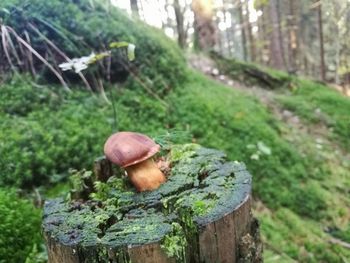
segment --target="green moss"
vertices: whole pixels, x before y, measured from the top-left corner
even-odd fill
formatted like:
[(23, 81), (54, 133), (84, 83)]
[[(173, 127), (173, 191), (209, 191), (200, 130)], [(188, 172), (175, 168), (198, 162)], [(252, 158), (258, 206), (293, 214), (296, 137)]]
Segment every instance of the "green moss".
[(12, 189), (0, 189), (0, 263), (11, 263), (24, 262), (26, 259), (41, 242), (40, 228), (41, 216), (41, 211), (35, 207), (28, 201), (18, 197)]
[(181, 145), (175, 146), (177, 145), (172, 146), (171, 153), (171, 161), (174, 163), (179, 161), (182, 159), (186, 159), (193, 156), (195, 154), (195, 150), (199, 148), (199, 145), (195, 144), (187, 144), (186, 147), (180, 146)]
[(268, 89), (279, 89), (295, 87), (294, 78), (285, 72), (275, 70), (251, 63), (243, 62), (235, 59), (231, 59), (225, 58), (215, 53), (212, 53), (211, 56), (215, 61), (221, 73), (228, 75), (231, 78), (246, 84), (252, 86), (256, 85)]
[[(176, 86), (181, 85), (186, 78), (186, 71), (185, 60), (180, 50), (174, 42), (169, 39), (159, 30), (153, 28), (135, 19), (129, 17), (106, 1), (84, 0), (75, 1), (67, 0), (33, 0), (29, 1), (15, 0), (1, 1), (0, 10), (5, 9), (10, 12), (0, 12), (0, 17), (5, 25), (10, 25), (20, 36), (25, 30), (31, 36), (31, 46), (44, 57), (48, 56), (50, 62), (55, 59), (57, 64), (62, 63), (63, 59), (59, 56), (51, 56), (42, 46), (47, 44), (40, 36), (28, 26), (28, 21), (36, 25), (34, 26), (70, 58), (85, 56), (93, 51), (98, 52), (102, 51), (113, 41), (127, 41), (136, 45), (136, 60), (130, 64), (123, 56), (121, 52), (115, 52), (111, 60), (110, 75), (112, 82), (124, 82), (128, 77), (130, 68), (138, 77), (130, 77), (127, 82), (128, 88), (133, 89), (143, 90), (142, 86), (146, 85), (153, 93), (164, 95)], [(89, 69), (84, 72), (88, 80), (98, 75), (108, 79), (107, 74), (103, 73), (103, 69), (96, 66)], [(57, 79), (44, 66), (40, 66), (37, 70), (45, 80), (50, 82)], [(76, 83), (81, 80), (74, 74), (66, 73), (65, 77)]]
[[(62, 199), (58, 199), (48, 202), (45, 207), (44, 228), (47, 233), (64, 244), (74, 243), (83, 248), (91, 246), (112, 248), (115, 253), (121, 253), (125, 247), (157, 242), (161, 242), (168, 255), (176, 258), (179, 262), (183, 262), (187, 244), (198, 235), (198, 229), (221, 218), (225, 214), (231, 213), (246, 197), (250, 192), (251, 179), (243, 164), (235, 162), (227, 162), (225, 154), (216, 150), (203, 148), (198, 145), (173, 146), (176, 153), (181, 152), (186, 158), (176, 160), (172, 165), (172, 173), (167, 182), (154, 191), (137, 193), (132, 186), (122, 183), (120, 178), (112, 177), (105, 183), (95, 184), (97, 192), (91, 195), (92, 199), (88, 202), (74, 201), (67, 202)], [(77, 180), (84, 185), (86, 183)], [(187, 180), (183, 180), (186, 176)]]
[(342, 145), (348, 149), (350, 149), (350, 144), (348, 139), (350, 136), (350, 117), (349, 113), (350, 109), (350, 99), (340, 94), (336, 91), (324, 85), (307, 80), (299, 80), (298, 88), (294, 90), (291, 94), (283, 95), (278, 96), (278, 100), (283, 106), (292, 111), (306, 120), (313, 123), (320, 123), (326, 126), (332, 130), (331, 135), (336, 139), (340, 141)]
[(179, 262), (185, 262), (186, 258), (185, 255), (185, 251), (187, 244), (187, 240), (185, 234), (181, 225), (175, 222), (171, 224), (172, 228), (172, 231), (163, 238), (161, 246), (166, 252), (166, 254), (170, 257), (177, 258), (175, 259)]
[[(266, 247), (278, 252), (279, 255), (284, 255), (289, 261), (308, 262), (319, 262), (324, 260), (327, 262), (341, 262), (341, 260), (338, 253), (347, 257), (349, 254), (346, 250), (332, 245), (328, 242), (328, 238), (324, 232), (320, 229), (319, 224), (309, 220), (303, 220), (294, 213), (288, 209), (280, 209), (271, 215), (266, 214), (261, 216), (261, 226), (263, 237), (266, 243)], [(304, 251), (312, 251), (315, 253), (307, 253)]]

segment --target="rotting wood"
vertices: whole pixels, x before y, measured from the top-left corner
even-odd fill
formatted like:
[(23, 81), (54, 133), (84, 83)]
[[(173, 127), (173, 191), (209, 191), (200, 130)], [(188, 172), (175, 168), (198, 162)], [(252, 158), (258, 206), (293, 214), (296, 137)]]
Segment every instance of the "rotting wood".
[[(258, 223), (251, 215), (251, 177), (242, 163), (228, 161), (223, 152), (192, 145), (176, 146), (168, 156), (172, 166), (167, 182), (158, 189), (151, 192), (137, 193), (127, 182), (127, 178), (120, 175), (110, 176), (111, 169), (105, 169), (103, 164), (110, 165), (101, 159), (95, 165), (95, 171), (98, 178), (109, 178), (105, 184), (108, 190), (108, 195), (105, 200), (70, 200), (56, 199), (46, 202), (44, 212), (43, 227), (50, 263), (110, 262), (123, 263), (169, 263), (182, 262), (207, 263), (262, 262), (262, 249)], [(97, 175), (106, 170), (107, 176)]]

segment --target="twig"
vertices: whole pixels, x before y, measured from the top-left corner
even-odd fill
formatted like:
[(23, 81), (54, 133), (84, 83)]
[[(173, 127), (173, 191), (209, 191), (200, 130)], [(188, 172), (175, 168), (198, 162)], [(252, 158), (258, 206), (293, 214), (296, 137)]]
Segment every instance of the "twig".
[[(17, 61), (17, 64), (20, 66), (22, 63), (19, 57), (15, 47), (12, 40), (10, 35), (9, 34), (7, 30), (4, 32), (6, 33), (8, 42), (12, 52)], [(6, 27), (5, 28), (6, 30)]]
[[(33, 57), (31, 52), (27, 50), (28, 56), (28, 58), (30, 66), (33, 76), (37, 75), (36, 74), (36, 71), (34, 66)], [(27, 31), (25, 29), (24, 34), (25, 36), (28, 44), (31, 45), (31, 42), (30, 37)]]
[[(34, 31), (47, 42), (47, 44), (51, 46), (54, 50), (66, 60), (69, 61), (71, 61), (71, 59), (61, 50), (50, 40), (43, 34), (31, 23), (29, 23), (29, 27)], [(89, 83), (85, 77), (81, 72), (78, 72), (79, 77), (80, 77), (86, 86), (88, 90), (92, 92), (92, 89)]]
[(332, 238), (329, 240), (329, 244), (330, 243), (334, 244), (339, 245), (345, 248), (350, 249), (350, 243), (348, 243), (344, 241), (334, 238)]
[(1, 24), (1, 29), (2, 43), (4, 52), (7, 59), (12, 69), (13, 70), (15, 71), (16, 70), (14, 65), (13, 64), (10, 56), (8, 51), (6, 37), (7, 39), (7, 35), (6, 33), (7, 31), (6, 26), (2, 25)]
[(54, 73), (61, 83), (66, 91), (71, 91), (68, 86), (59, 72), (54, 69), (50, 63), (46, 60), (34, 49), (24, 40), (10, 27), (7, 26), (7, 27), (12, 34), (16, 37), (17, 41), (21, 43), (32, 53), (42, 62)]

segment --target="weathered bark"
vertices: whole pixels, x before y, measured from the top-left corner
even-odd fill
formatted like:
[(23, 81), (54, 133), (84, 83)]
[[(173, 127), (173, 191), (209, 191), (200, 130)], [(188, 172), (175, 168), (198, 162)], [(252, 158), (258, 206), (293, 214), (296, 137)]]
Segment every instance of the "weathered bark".
[(217, 41), (217, 32), (215, 23), (213, 21), (213, 5), (212, 0), (193, 0), (191, 6), (194, 13), (194, 24), (196, 39), (196, 43), (199, 49), (206, 51), (212, 49), (215, 45)]
[(112, 164), (110, 161), (103, 156), (103, 157), (98, 158), (95, 160), (94, 167), (94, 173), (97, 181), (105, 182), (113, 175)]
[(110, 191), (106, 200), (97, 202), (93, 200), (83, 202), (75, 200), (68, 202), (58, 198), (45, 203), (43, 227), (50, 263), (110, 262), (155, 263), (192, 262), (196, 263), (231, 262), (262, 262), (262, 249), (258, 223), (251, 215), (251, 177), (243, 164), (236, 162), (227, 162), (225, 155), (221, 152), (192, 145), (187, 145), (174, 149), (171, 154), (172, 168), (167, 182), (153, 192), (137, 193), (125, 186), (116, 189), (115, 180), (127, 180), (112, 176), (106, 183), (114, 186)]

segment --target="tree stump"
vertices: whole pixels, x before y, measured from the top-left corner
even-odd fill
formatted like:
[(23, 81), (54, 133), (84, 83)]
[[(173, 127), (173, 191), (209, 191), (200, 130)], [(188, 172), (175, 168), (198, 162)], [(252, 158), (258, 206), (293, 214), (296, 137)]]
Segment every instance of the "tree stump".
[[(243, 163), (227, 161), (225, 154), (219, 151), (191, 144), (180, 146), (175, 146), (166, 157), (171, 167), (166, 173), (169, 180), (156, 191), (137, 193), (128, 182), (128, 178), (121, 173), (114, 174), (105, 182), (97, 182), (95, 192), (88, 200), (71, 200), (55, 199), (45, 202), (43, 221), (43, 229), (50, 263), (107, 262), (128, 263), (144, 263), (203, 262), (207, 263), (226, 262), (261, 262), (262, 252), (258, 222), (251, 215), (251, 177)], [(99, 173), (104, 170), (98, 161)], [(99, 159), (107, 165), (106, 159)], [(112, 170), (107, 168), (108, 173)]]

